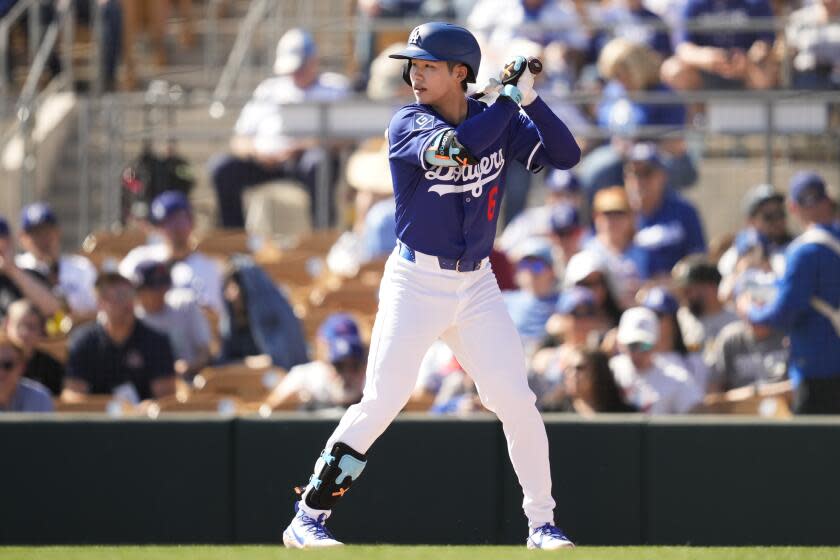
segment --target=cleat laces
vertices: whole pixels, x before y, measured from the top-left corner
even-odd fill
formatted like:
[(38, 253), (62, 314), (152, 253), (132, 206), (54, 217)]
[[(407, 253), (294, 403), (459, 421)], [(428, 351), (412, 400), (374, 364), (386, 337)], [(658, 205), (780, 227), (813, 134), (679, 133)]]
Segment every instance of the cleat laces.
[(313, 535), (319, 540), (324, 540), (326, 539), (335, 540), (335, 538), (325, 526), (326, 514), (322, 514), (315, 518), (310, 517), (307, 515), (303, 515), (301, 519), (301, 523), (309, 533)]

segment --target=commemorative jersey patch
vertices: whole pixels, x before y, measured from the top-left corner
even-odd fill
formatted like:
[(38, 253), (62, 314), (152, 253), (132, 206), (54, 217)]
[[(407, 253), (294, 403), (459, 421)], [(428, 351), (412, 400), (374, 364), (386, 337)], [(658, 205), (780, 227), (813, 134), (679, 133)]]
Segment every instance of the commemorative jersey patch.
[(422, 113), (414, 115), (413, 122), (413, 131), (430, 129), (434, 120), (434, 118), (430, 115)]

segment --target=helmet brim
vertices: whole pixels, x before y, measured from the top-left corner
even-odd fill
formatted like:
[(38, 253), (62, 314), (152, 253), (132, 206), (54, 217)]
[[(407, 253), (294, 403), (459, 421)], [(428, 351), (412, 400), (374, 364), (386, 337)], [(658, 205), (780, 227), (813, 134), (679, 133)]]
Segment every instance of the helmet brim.
[(444, 61), (444, 59), (437, 57), (427, 51), (415, 46), (410, 46), (396, 53), (389, 55), (389, 58), (398, 59), (418, 59), (432, 61)]

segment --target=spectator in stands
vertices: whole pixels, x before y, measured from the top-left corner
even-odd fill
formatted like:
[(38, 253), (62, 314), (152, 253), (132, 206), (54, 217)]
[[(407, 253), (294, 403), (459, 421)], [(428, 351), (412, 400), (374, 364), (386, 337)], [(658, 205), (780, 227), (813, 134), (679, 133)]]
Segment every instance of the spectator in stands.
[(21, 226), (20, 241), (25, 252), (16, 258), (16, 266), (34, 273), (50, 288), (57, 297), (65, 303), (74, 319), (84, 320), (92, 316), (96, 308), (96, 303), (93, 288), (97, 273), (91, 262), (81, 255), (61, 254), (61, 232), (58, 220), (52, 209), (46, 203), (34, 203), (23, 208), (21, 215)]
[(780, 281), (778, 295), (767, 306), (749, 310), (748, 319), (753, 324), (775, 327), (784, 331), (790, 338), (789, 375), (795, 387), (794, 412), (798, 414), (840, 414), (840, 352), (836, 351), (840, 343), (840, 281), (840, 228), (837, 221), (837, 204), (829, 197), (825, 182), (821, 176), (812, 172), (799, 172), (791, 181), (789, 192), (789, 207), (805, 228), (803, 234), (794, 241), (787, 253), (785, 274)]
[(710, 353), (710, 361), (713, 369), (712, 386), (719, 391), (727, 391), (741, 387), (753, 385), (758, 389), (760, 385), (779, 382), (786, 377), (789, 353), (785, 341), (784, 333), (765, 326), (750, 323), (748, 316), (750, 308), (761, 308), (774, 299), (776, 294), (776, 277), (771, 273), (754, 270), (748, 270), (740, 276), (735, 287), (736, 308), (740, 319), (731, 323), (722, 329)]
[(817, 0), (791, 13), (786, 30), (787, 47), (792, 51), (793, 61), (792, 85), (796, 88), (807, 89), (838, 89), (840, 85), (840, 0)]
[(505, 304), (525, 347), (526, 355), (530, 355), (546, 337), (546, 324), (549, 318), (553, 314), (558, 302), (559, 296), (556, 277), (553, 270), (553, 259), (551, 246), (547, 239), (533, 238), (523, 242), (513, 253), (516, 264), (516, 281), (520, 289), (503, 293)]
[(648, 144), (638, 144), (631, 149), (624, 167), (625, 183), (630, 204), (636, 214), (637, 230), (635, 242), (647, 255), (647, 276), (651, 278), (669, 273), (678, 260), (692, 253), (705, 253), (706, 245), (702, 225), (697, 211), (691, 203), (678, 194), (668, 189), (666, 170), (655, 146)]
[(361, 339), (358, 327), (352, 316), (342, 313), (337, 313), (329, 316), (319, 328), (316, 343), (316, 354), (318, 358), (314, 361), (294, 366), (267, 398), (266, 403), (273, 409), (284, 408), (296, 408), (306, 410), (340, 407), (344, 408), (360, 401), (365, 380), (366, 352)]
[(82, 326), (72, 334), (69, 349), (69, 354), (62, 398), (68, 400), (82, 400), (86, 394), (113, 394), (133, 404), (170, 395), (175, 392), (174, 359), (170, 343), (166, 335), (159, 333), (138, 320), (134, 311), (135, 291), (130, 281), (116, 272), (102, 273), (96, 283), (96, 294), (99, 313), (96, 321)]
[(660, 80), (660, 61), (656, 54), (644, 45), (620, 38), (609, 42), (600, 53), (598, 64), (599, 74), (608, 81), (596, 113), (598, 125), (613, 134), (610, 142), (593, 150), (582, 162), (579, 170), (589, 201), (600, 188), (623, 184), (623, 164), (628, 152), (637, 140), (644, 138), (657, 139), (657, 148), (667, 171), (669, 185), (675, 188), (687, 188), (697, 181), (697, 171), (681, 133), (686, 124), (686, 109), (680, 102), (666, 103), (632, 99), (634, 95), (665, 95), (674, 92)]
[(132, 279), (136, 290), (135, 314), (147, 325), (168, 336), (175, 357), (174, 370), (179, 377), (190, 379), (210, 362), (211, 331), (206, 318), (188, 290), (173, 290), (169, 266), (163, 262), (147, 261), (139, 264)]
[(509, 252), (528, 238), (540, 236), (548, 236), (551, 232), (551, 216), (553, 207), (562, 203), (576, 209), (580, 207), (581, 202), (580, 189), (580, 183), (574, 173), (568, 170), (553, 169), (547, 173), (545, 178), (546, 194), (543, 204), (527, 208), (517, 215), (505, 228), (498, 240), (498, 247), (505, 252)]
[(551, 206), (549, 218), (550, 234), (549, 238), (554, 246), (555, 260), (555, 271), (558, 277), (562, 276), (571, 259), (580, 251), (584, 232), (581, 225), (579, 212), (573, 207), (567, 204), (562, 203)]
[(564, 373), (562, 386), (554, 394), (544, 395), (537, 403), (542, 411), (551, 411), (572, 412), (585, 416), (591, 416), (597, 413), (628, 413), (637, 412), (637, 409), (626, 402), (609, 366), (609, 358), (605, 353), (595, 350), (578, 349), (574, 351)]
[(150, 217), (156, 231), (162, 241), (141, 246), (131, 250), (120, 263), (119, 268), (120, 273), (127, 278), (133, 278), (139, 263), (149, 261), (168, 263), (171, 267), (171, 274), (174, 287), (189, 289), (195, 296), (198, 303), (220, 313), (222, 309), (222, 267), (215, 261), (196, 250), (192, 236), (194, 224), (191, 206), (187, 198), (183, 193), (175, 191), (165, 191), (153, 200), (150, 210)]
[(649, 10), (642, 0), (612, 0), (611, 5), (607, 7), (602, 17), (607, 30), (599, 33), (595, 41), (596, 47), (600, 48), (611, 39), (620, 38), (642, 44), (656, 53), (662, 61), (674, 54), (667, 26), (660, 16)]
[(582, 251), (573, 256), (566, 268), (563, 284), (567, 289), (575, 286), (589, 288), (594, 294), (596, 307), (601, 318), (611, 327), (617, 325), (623, 310), (616, 293), (615, 284), (607, 261), (598, 254), (587, 251)]
[(62, 303), (42, 282), (33, 282), (33, 277), (38, 278), (35, 274), (30, 275), (17, 266), (14, 254), (14, 245), (7, 221), (0, 216), (0, 320), (4, 318), (10, 305), (19, 299), (25, 297), (31, 300), (44, 316), (52, 316), (61, 309)]
[(743, 210), (746, 220), (745, 228), (739, 231), (732, 246), (724, 254), (718, 262), (718, 268), (724, 277), (735, 274), (736, 263), (745, 253), (753, 249), (758, 249), (764, 258), (768, 260), (776, 273), (781, 276), (784, 271), (784, 252), (793, 237), (788, 231), (787, 222), (787, 215), (784, 203), (784, 195), (776, 190), (772, 185), (760, 184), (747, 191), (743, 201)]
[(690, 412), (702, 402), (703, 393), (693, 380), (689, 372), (675, 362), (662, 357), (655, 349), (659, 338), (659, 322), (654, 312), (641, 306), (626, 310), (622, 316), (617, 335), (620, 353), (610, 359), (610, 366), (626, 400), (640, 411), (649, 414), (681, 414)]
[(625, 308), (633, 305), (635, 296), (647, 274), (646, 252), (640, 249), (634, 242), (635, 230), (634, 216), (625, 189), (619, 185), (598, 191), (594, 198), (592, 208), (595, 233), (584, 245), (584, 250), (596, 254), (604, 261), (617, 287), (617, 295), (620, 305)]
[(568, 0), (481, 0), (475, 4), (467, 19), (467, 27), (475, 33), (482, 45), (484, 58), (487, 62), (483, 64), (477, 83), (483, 83), (506, 62), (507, 47), (514, 39), (526, 39), (557, 52), (550, 57), (560, 63), (558, 79), (562, 79), (568, 91), (577, 79), (577, 72), (585, 57), (592, 34), (585, 24), (588, 13), (586, 9), (578, 9), (575, 2)]
[(673, 361), (688, 371), (699, 388), (705, 392), (710, 383), (710, 372), (701, 353), (698, 348), (689, 348), (685, 342), (677, 315), (680, 307), (677, 298), (662, 286), (655, 286), (645, 291), (641, 301), (641, 306), (654, 312), (659, 322), (660, 331), (659, 340), (654, 350), (659, 353), (662, 357)]
[(269, 355), (274, 365), (289, 370), (294, 366), (308, 362), (306, 343), (300, 322), (282, 293), (267, 274), (247, 256), (237, 255), (230, 260), (224, 282), (224, 295), (225, 303), (220, 323), (222, 344), (220, 360), (224, 362), (240, 360), (253, 355)]
[(673, 269), (672, 278), (681, 300), (682, 306), (678, 314), (680, 325), (688, 347), (708, 349), (723, 328), (728, 324), (738, 319), (736, 314), (725, 308), (719, 296), (719, 288), (721, 281), (721, 276), (716, 266), (703, 255), (697, 254), (682, 259)]
[(5, 334), (21, 351), (24, 362), (24, 377), (37, 381), (46, 387), (56, 398), (61, 394), (65, 372), (64, 365), (47, 353), (38, 349), (38, 345), (43, 339), (45, 332), (45, 318), (31, 301), (21, 299), (10, 305), (5, 321), (4, 328)]
[[(320, 72), (316, 45), (312, 36), (302, 29), (292, 29), (285, 33), (278, 43), (274, 68), (275, 76), (264, 81), (259, 85), (239, 116), (230, 145), (231, 153), (214, 158), (210, 163), (210, 173), (217, 197), (222, 227), (244, 228), (242, 196), (244, 190), (256, 185), (282, 179), (300, 181), (310, 195), (313, 223), (317, 223), (317, 209), (321, 201), (317, 193), (319, 177), (324, 171), (329, 171), (329, 177), (336, 177), (337, 161), (333, 152), (314, 138), (293, 138), (285, 135), (283, 117), (283, 105), (307, 102), (334, 102), (347, 97), (349, 90), (346, 79), (340, 75)], [(329, 186), (329, 223), (335, 223), (336, 212), (334, 206), (335, 180)]]
[(371, 261), (383, 259), (391, 253), (396, 245), (396, 224), (395, 215), (396, 209), (389, 165), (387, 141), (383, 138), (374, 138), (362, 144), (349, 158), (346, 167), (346, 181), (354, 190), (354, 223), (352, 229), (342, 234), (330, 250), (326, 259), (327, 267), (333, 272), (342, 276), (351, 277), (355, 276), (362, 265)]
[[(675, 56), (665, 62), (662, 70), (664, 80), (677, 90), (713, 89), (767, 89), (775, 86), (777, 75), (777, 65), (773, 53), (775, 34), (771, 22), (766, 20), (773, 17), (773, 12), (767, 0), (688, 0), (681, 17), (680, 34)], [(738, 30), (736, 22), (759, 25), (766, 22), (767, 29), (759, 31), (753, 30)], [(703, 29), (691, 28), (702, 24)]]
[(54, 408), (49, 392), (45, 387), (36, 381), (24, 377), (25, 362), (22, 351), (4, 334), (0, 334), (0, 412), (52, 412)]
[(377, 55), (370, 65), (370, 76), (367, 81), (366, 92), (369, 100), (393, 103), (412, 97), (412, 88), (403, 78), (404, 62), (389, 57), (405, 48), (404, 43), (398, 42), (390, 45)]

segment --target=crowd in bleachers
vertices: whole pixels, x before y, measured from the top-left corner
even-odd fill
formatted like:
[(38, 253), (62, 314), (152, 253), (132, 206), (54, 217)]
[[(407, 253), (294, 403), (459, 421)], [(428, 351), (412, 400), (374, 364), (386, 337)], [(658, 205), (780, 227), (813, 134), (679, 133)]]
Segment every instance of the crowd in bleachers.
[[(536, 87), (545, 94), (582, 91), (601, 93), (596, 107), (557, 107), (563, 119), (595, 125), (609, 132), (605, 141), (580, 140), (586, 156), (576, 170), (544, 172), (544, 196), (533, 197), (531, 176), (512, 165), (492, 265), (527, 354), (530, 382), (541, 410), (590, 414), (602, 412), (682, 413), (703, 411), (785, 413), (792, 386), (787, 376), (789, 345), (784, 333), (750, 322), (749, 311), (772, 301), (785, 266), (784, 251), (793, 238), (787, 216), (810, 206), (813, 188), (825, 190), (823, 178), (809, 172), (797, 175), (786, 193), (770, 185), (756, 185), (743, 200), (744, 224), (733, 224), (732, 241), (710, 249), (699, 210), (679, 192), (697, 182), (699, 163), (689, 155), (681, 129), (704, 112), (702, 106), (637, 100), (634, 93), (680, 90), (781, 87), (834, 88), (840, 80), (840, 1), (774, 2), (767, 0), (611, 0), (484, 0), (462, 3), (369, 0), (358, 5), (372, 19), (434, 13), (432, 4), (448, 6), (448, 17), (461, 15), (482, 41), (481, 84), (513, 53), (540, 56), (546, 65)], [(57, 215), (43, 202), (23, 208), (16, 236), (8, 222), (0, 220), (0, 312), (5, 324), (0, 340), (0, 411), (93, 410), (152, 413), (174, 410), (261, 411), (342, 407), (359, 400), (383, 263), (395, 246), (394, 206), (384, 137), (367, 140), (341, 168), (341, 143), (285, 136), (278, 104), (339, 101), (351, 94), (353, 79), (320, 70), (317, 45), (309, 32), (293, 28), (279, 41), (273, 75), (258, 87), (236, 123), (228, 152), (207, 163), (218, 202), (218, 229), (196, 233), (189, 196), (173, 190), (157, 195), (121, 234), (93, 233), (80, 252), (61, 253)], [(285, 246), (244, 234), (244, 190), (279, 180), (296, 181), (309, 196), (311, 220), (326, 205), (330, 229), (301, 234)], [(439, 342), (426, 354), (408, 409), (455, 415), (482, 409), (474, 384), (447, 347)], [(395, 103), (407, 94), (400, 64), (371, 48), (359, 82), (372, 99)], [(787, 45), (793, 73), (782, 82), (782, 43)], [(789, 16), (784, 31), (765, 26), (772, 15)], [(325, 193), (317, 188), (324, 168), (334, 179)], [(350, 188), (350, 205), (338, 187), (343, 179)], [(375, 46), (381, 38), (367, 30), (366, 42)], [(527, 208), (528, 197), (545, 201)]]

